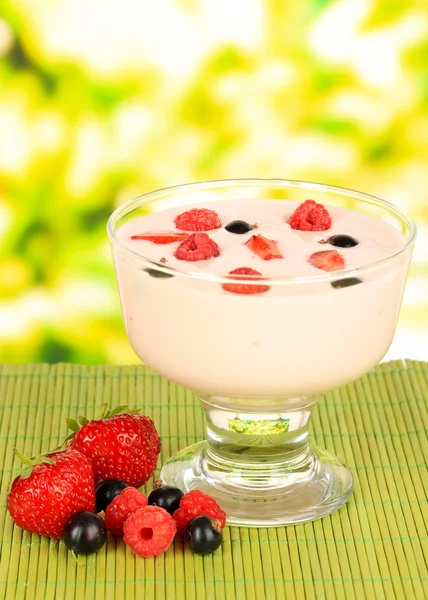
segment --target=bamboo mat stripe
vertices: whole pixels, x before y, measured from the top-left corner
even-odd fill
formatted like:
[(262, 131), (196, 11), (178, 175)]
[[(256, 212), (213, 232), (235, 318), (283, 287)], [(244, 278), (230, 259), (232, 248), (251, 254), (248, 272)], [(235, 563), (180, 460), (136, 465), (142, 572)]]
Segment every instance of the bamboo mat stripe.
[[(420, 600), (428, 597), (428, 363), (407, 360), (384, 363), (357, 381), (326, 394), (314, 412), (312, 430), (314, 442), (341, 457), (354, 472), (355, 489), (352, 497), (342, 509), (320, 520), (302, 525), (267, 529), (226, 527), (221, 549), (206, 557), (191, 555), (178, 537), (166, 553), (156, 558), (138, 559), (122, 541), (111, 537), (98, 554), (79, 558), (79, 565), (63, 543), (23, 531), (14, 526), (6, 510), (7, 488), (19, 466), (12, 450), (17, 446), (24, 454), (33, 456), (54, 448), (67, 434), (65, 417), (83, 414), (89, 418), (97, 417), (103, 403), (141, 407), (155, 422), (162, 439), (160, 465), (173, 453), (204, 438), (202, 410), (193, 393), (161, 377), (142, 365), (130, 367), (32, 364), (0, 366), (0, 597), (9, 600), (103, 600), (172, 599), (208, 600), (307, 600)], [(157, 470), (143, 491), (149, 493), (158, 474)]]

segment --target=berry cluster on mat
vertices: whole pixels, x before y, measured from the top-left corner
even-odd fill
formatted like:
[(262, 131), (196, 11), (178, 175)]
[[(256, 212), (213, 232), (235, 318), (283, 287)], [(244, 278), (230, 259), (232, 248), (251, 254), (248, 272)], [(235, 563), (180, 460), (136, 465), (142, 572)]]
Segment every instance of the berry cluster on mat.
[[(217, 212), (210, 209), (203, 208), (187, 210), (176, 217), (174, 223), (176, 229), (169, 232), (151, 232), (132, 235), (131, 240), (141, 240), (163, 245), (180, 242), (173, 254), (176, 259), (186, 261), (202, 261), (220, 256), (221, 250), (217, 244), (206, 232), (220, 229), (223, 225)], [(333, 224), (329, 211), (323, 205), (311, 200), (307, 200), (300, 204), (286, 221), (291, 229), (303, 232), (319, 232), (329, 230)], [(269, 291), (270, 285), (257, 283), (267, 279), (259, 271), (246, 266), (239, 266), (224, 276), (228, 278), (241, 281), (242, 283), (226, 283), (222, 285), (224, 291), (236, 294), (259, 294)], [(248, 238), (244, 244), (249, 251), (264, 261), (275, 259), (286, 259), (280, 249), (278, 241), (270, 239), (259, 233)], [(314, 268), (329, 272), (345, 269), (345, 258), (336, 250), (323, 250), (312, 254), (306, 259)], [(234, 220), (224, 226), (225, 230), (233, 235), (242, 236), (260, 227), (257, 223), (251, 224), (244, 220)], [(336, 234), (318, 242), (341, 248), (351, 248), (358, 245), (358, 241), (346, 234)], [(153, 269), (145, 269), (152, 277), (168, 278), (174, 275)], [(344, 280), (344, 286), (337, 282), (331, 283), (336, 289), (361, 282), (356, 277)], [(167, 261), (164, 257), (161, 262)]]
[(194, 553), (209, 554), (220, 546), (222, 537), (221, 531), (226, 523), (226, 516), (214, 499), (198, 490), (184, 493), (178, 488), (164, 485), (158, 481), (148, 497), (137, 489), (151, 478), (155, 470), (161, 447), (160, 439), (152, 420), (137, 410), (131, 411), (124, 405), (110, 411), (105, 406), (100, 419), (92, 420), (79, 416), (78, 421), (66, 419), (71, 432), (62, 446), (47, 454), (29, 459), (15, 451), (24, 466), (12, 483), (7, 499), (7, 507), (14, 522), (25, 530), (54, 538), (61, 538), (67, 547), (76, 554), (96, 553), (105, 544), (108, 530), (112, 535), (123, 538), (137, 556), (150, 557), (165, 552), (171, 544), (177, 531), (183, 534), (187, 545)]
[[(106, 508), (104, 523), (108, 530), (115, 536), (123, 536), (124, 541), (136, 555), (144, 557), (155, 556), (166, 551), (171, 544), (177, 532), (183, 534), (187, 544), (192, 551), (199, 554), (209, 554), (220, 546), (222, 536), (221, 532), (226, 522), (226, 516), (214, 499), (199, 491), (192, 491), (184, 494), (180, 489), (172, 486), (165, 486), (158, 480), (154, 489), (147, 497), (132, 486), (120, 492)], [(113, 485), (116, 480), (111, 480)]]

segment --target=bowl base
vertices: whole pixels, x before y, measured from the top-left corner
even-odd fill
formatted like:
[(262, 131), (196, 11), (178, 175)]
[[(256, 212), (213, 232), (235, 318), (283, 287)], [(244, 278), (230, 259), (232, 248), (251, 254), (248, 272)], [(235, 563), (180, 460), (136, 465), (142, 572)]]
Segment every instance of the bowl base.
[(227, 515), (228, 525), (251, 527), (272, 527), (302, 523), (323, 517), (342, 506), (353, 492), (353, 477), (351, 471), (334, 456), (319, 448), (311, 445), (309, 457), (300, 471), (287, 472), (281, 470), (281, 465), (273, 471), (269, 470), (254, 470), (252, 477), (236, 468), (231, 464), (220, 467), (212, 464), (207, 456), (207, 442), (200, 442), (184, 449), (169, 459), (162, 469), (161, 478), (165, 484), (178, 487), (184, 491), (199, 490), (215, 498)]

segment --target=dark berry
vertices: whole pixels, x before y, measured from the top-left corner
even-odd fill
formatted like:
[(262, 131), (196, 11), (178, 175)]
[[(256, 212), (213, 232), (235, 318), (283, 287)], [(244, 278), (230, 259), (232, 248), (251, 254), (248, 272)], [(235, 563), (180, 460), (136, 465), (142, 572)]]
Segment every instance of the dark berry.
[(247, 233), (258, 226), (256, 224), (252, 225), (251, 225), (246, 222), (242, 220), (234, 220), (229, 223), (229, 224), (225, 226), (225, 228), (228, 232), (236, 234), (243, 234)]
[(155, 505), (165, 510), (172, 515), (179, 507), (180, 501), (184, 494), (179, 488), (171, 486), (159, 486), (152, 491), (148, 497), (148, 505)]
[(62, 538), (67, 548), (77, 554), (87, 554), (96, 552), (106, 543), (107, 531), (104, 522), (98, 515), (89, 511), (80, 511), (71, 516), (65, 523), (63, 531)]
[(352, 286), (357, 284), (362, 283), (362, 280), (358, 278), (352, 277), (353, 278), (349, 278), (338, 280), (331, 282), (332, 287), (336, 288), (334, 289), (339, 289)]
[(348, 235), (344, 234), (338, 234), (330, 237), (326, 240), (321, 240), (320, 243), (327, 243), (337, 247), (346, 248), (350, 248), (355, 246), (360, 243), (354, 238)]
[(165, 272), (150, 268), (146, 268), (148, 269), (143, 269), (151, 276), (157, 278), (169, 278), (173, 277), (173, 275)]
[(128, 485), (123, 481), (119, 479), (107, 479), (99, 484), (96, 488), (96, 512), (105, 511), (107, 507), (117, 495), (119, 495)]
[(186, 543), (192, 552), (203, 555), (209, 554), (215, 551), (220, 546), (222, 538), (221, 525), (219, 521), (206, 516), (198, 516), (194, 518), (187, 524), (185, 532), (185, 539)]

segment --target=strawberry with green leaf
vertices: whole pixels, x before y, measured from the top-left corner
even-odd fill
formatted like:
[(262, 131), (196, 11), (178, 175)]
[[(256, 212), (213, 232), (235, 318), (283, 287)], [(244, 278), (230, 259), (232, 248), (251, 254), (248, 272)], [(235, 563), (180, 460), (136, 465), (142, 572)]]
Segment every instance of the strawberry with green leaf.
[(61, 538), (64, 525), (70, 516), (79, 511), (95, 511), (95, 486), (93, 469), (89, 459), (73, 448), (60, 451), (55, 451), (43, 456), (32, 459), (27, 458), (15, 449), (16, 456), (25, 464), (24, 470), (16, 477), (11, 486), (7, 499), (7, 507), (14, 522), (22, 528), (31, 532), (55, 538)]
[(153, 422), (149, 417), (138, 414), (140, 410), (127, 410), (127, 406), (119, 406), (111, 411), (105, 406), (100, 419), (91, 421), (79, 415), (78, 422), (67, 418), (67, 423), (72, 432), (67, 440), (71, 440), (69, 447), (82, 453), (92, 462), (96, 483), (112, 478), (119, 479), (126, 482), (130, 486), (138, 488), (151, 477), (155, 469), (161, 446), (160, 439)]

